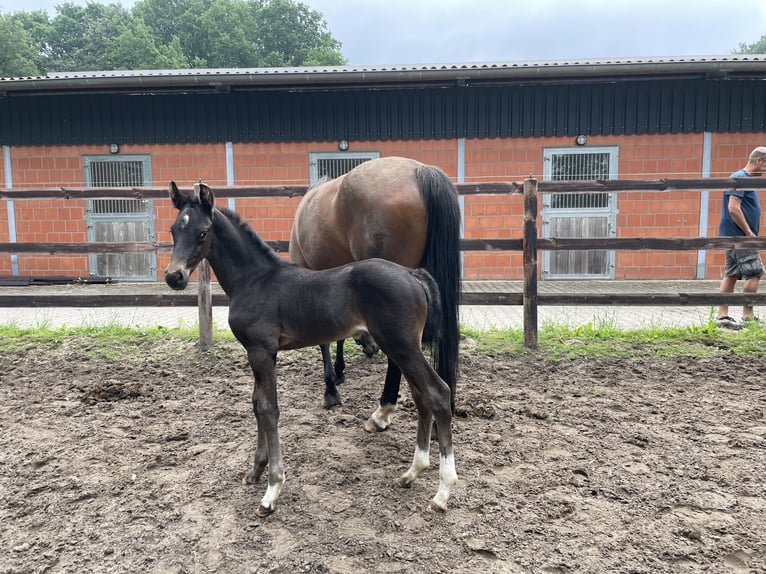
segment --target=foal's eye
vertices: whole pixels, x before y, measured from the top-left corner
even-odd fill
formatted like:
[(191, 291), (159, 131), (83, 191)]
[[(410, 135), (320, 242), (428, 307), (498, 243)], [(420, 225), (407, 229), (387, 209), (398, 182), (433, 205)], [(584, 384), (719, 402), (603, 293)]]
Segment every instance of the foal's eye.
[(206, 231), (204, 231), (199, 234), (199, 239), (200, 241), (204, 241), (207, 237), (208, 236), (208, 232)]

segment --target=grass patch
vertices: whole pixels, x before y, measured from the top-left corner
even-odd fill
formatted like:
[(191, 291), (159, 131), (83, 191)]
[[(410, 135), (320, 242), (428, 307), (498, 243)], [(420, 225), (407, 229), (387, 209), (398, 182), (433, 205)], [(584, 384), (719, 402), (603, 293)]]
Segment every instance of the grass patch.
[[(479, 352), (491, 356), (516, 356), (528, 354), (537, 354), (552, 360), (595, 357), (687, 356), (712, 356), (731, 353), (743, 356), (766, 356), (766, 327), (757, 324), (740, 331), (718, 330), (712, 321), (698, 326), (682, 327), (653, 327), (629, 330), (619, 329), (607, 321), (572, 327), (552, 324), (543, 324), (538, 333), (538, 350), (524, 348), (524, 334), (522, 329), (461, 330), (464, 340), (461, 353)], [(18, 349), (55, 349), (72, 339), (87, 339), (88, 344), (83, 346), (85, 356), (98, 356), (115, 359), (122, 358), (155, 341), (178, 339), (193, 342), (199, 339), (199, 326), (169, 328), (160, 326), (142, 328), (108, 324), (97, 326), (51, 328), (43, 326), (21, 328), (13, 325), (0, 325), (0, 352)], [(349, 339), (345, 347), (347, 359), (362, 356), (362, 350)], [(234, 335), (227, 329), (214, 328), (214, 341), (231, 341)], [(156, 353), (170, 352), (169, 349), (158, 346)]]
[(627, 330), (618, 328), (609, 322), (589, 323), (576, 327), (552, 324), (543, 324), (538, 333), (538, 349), (534, 351), (524, 347), (524, 334), (522, 329), (494, 329), (487, 331), (463, 329), (463, 334), (474, 342), (474, 349), (489, 355), (517, 355), (525, 353), (538, 353), (551, 359), (590, 357), (639, 357), (644, 355), (663, 356), (711, 356), (730, 353), (745, 356), (766, 355), (766, 327), (757, 325), (738, 331), (729, 331), (716, 328), (713, 320), (699, 326), (677, 327), (651, 327)]
[[(116, 357), (147, 343), (172, 338), (187, 340), (197, 340), (199, 336), (198, 326), (169, 328), (160, 326), (152, 327), (126, 327), (115, 323), (96, 326), (63, 327), (53, 328), (47, 326), (27, 327), (19, 327), (12, 325), (0, 325), (0, 351), (9, 351), (21, 348), (55, 349), (61, 346), (66, 340), (75, 338), (88, 339), (89, 343), (88, 349), (89, 353), (96, 353), (106, 357)], [(219, 340), (232, 339), (233, 335), (228, 330), (214, 329), (214, 337)]]

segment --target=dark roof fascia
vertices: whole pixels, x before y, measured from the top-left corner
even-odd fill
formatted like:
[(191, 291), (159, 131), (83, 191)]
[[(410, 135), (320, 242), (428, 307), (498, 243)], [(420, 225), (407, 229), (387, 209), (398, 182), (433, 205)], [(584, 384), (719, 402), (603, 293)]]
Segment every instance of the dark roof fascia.
[(547, 83), (641, 79), (668, 79), (672, 77), (749, 78), (766, 79), (766, 55), (737, 55), (733, 56), (716, 56), (558, 61), (371, 66), (229, 69), (148, 70), (95, 72), (63, 72), (37, 77), (0, 79), (0, 94), (39, 95), (84, 92), (154, 93), (168, 91), (228, 91), (232, 89), (266, 89), (297, 90), (351, 88), (445, 86), (504, 83)]

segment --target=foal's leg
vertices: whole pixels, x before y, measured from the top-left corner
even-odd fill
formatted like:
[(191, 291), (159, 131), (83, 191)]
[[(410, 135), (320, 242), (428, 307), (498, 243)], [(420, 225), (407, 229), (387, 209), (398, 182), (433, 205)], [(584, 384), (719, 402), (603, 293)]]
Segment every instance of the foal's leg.
[(342, 339), (336, 342), (336, 357), (334, 366), (334, 370), (336, 379), (336, 384), (338, 385), (342, 384), (345, 380), (345, 374), (344, 347), (345, 339)]
[(277, 400), (275, 367), (276, 353), (271, 354), (259, 349), (248, 349), (248, 359), (254, 375), (253, 407), (258, 427), (258, 440), (256, 449), (254, 466), (245, 476), (243, 481), (246, 485), (256, 483), (268, 463), (268, 487), (257, 512), (258, 516), (266, 516), (274, 511), (276, 501), (280, 493), (285, 480), (278, 430), (279, 409)]
[(402, 373), (398, 365), (389, 358), (388, 361), (388, 367), (383, 390), (379, 403), (380, 406), (372, 413), (368, 420), (364, 423), (363, 428), (369, 432), (379, 432), (387, 429), (391, 423), (390, 417), (395, 411), (399, 393)]
[(436, 373), (421, 353), (419, 357), (401, 363), (402, 369), (409, 382), (412, 393), (419, 415), (416, 446), (411, 467), (400, 477), (399, 484), (404, 487), (409, 487), (424, 469), (429, 466), (429, 453), (432, 418), (435, 419), (439, 445), (440, 465), (440, 486), (430, 505), (431, 509), (442, 511), (446, 510), (447, 502), (453, 487), (457, 481), (451, 430), (452, 411), (450, 405), (450, 388)]
[[(338, 381), (336, 373), (333, 369), (332, 360), (329, 349), (329, 345), (325, 344), (319, 346), (322, 356), (325, 387), (324, 400), (324, 408), (329, 409), (335, 406), (341, 405), (341, 398), (337, 388)], [(338, 342), (339, 347), (342, 343)], [(343, 360), (341, 355), (341, 361)]]

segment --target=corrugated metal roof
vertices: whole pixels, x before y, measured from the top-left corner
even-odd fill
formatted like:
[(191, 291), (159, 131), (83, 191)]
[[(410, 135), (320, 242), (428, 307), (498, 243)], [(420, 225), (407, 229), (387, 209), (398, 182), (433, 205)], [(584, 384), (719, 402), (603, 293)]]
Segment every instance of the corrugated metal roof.
[(735, 75), (740, 74), (766, 74), (766, 55), (727, 55), (715, 56), (589, 59), (495, 62), (412, 64), (376, 66), (320, 66), (280, 68), (146, 70), (93, 71), (52, 73), (45, 76), (0, 79), (0, 91), (94, 89), (190, 88), (209, 87), (252, 86), (308, 87), (315, 85), (411, 84), (467, 81), (540, 80), (617, 76), (661, 76), (697, 74)]

